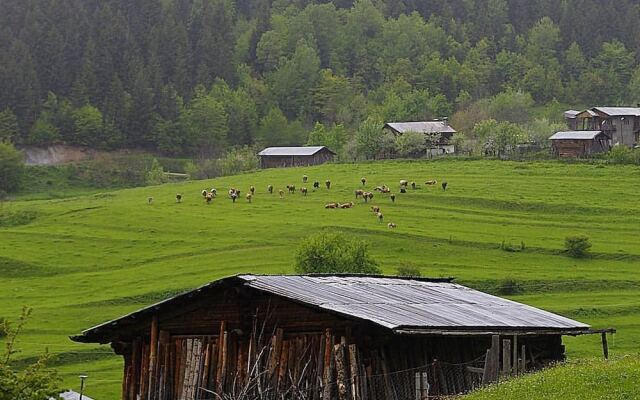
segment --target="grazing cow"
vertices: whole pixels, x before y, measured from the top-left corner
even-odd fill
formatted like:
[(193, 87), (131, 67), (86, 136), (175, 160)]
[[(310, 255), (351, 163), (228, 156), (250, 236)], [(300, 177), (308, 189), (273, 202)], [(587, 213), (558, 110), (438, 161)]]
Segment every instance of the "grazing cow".
[(214, 198), (217, 197), (217, 192), (216, 188), (212, 188), (210, 192), (211, 194)]
[(357, 200), (359, 196), (363, 196), (365, 192), (362, 190), (355, 190), (355, 197)]
[(325, 205), (325, 209), (337, 209), (339, 206), (339, 204), (337, 203), (329, 203)]
[(416, 190), (417, 184), (416, 186), (416, 182), (411, 182), (412, 189), (415, 190)]
[(361, 180), (363, 186), (365, 186), (367, 181), (365, 177), (362, 177)]
[(273, 194), (273, 187), (272, 185), (268, 185), (267, 189), (270, 194)]
[(254, 195), (255, 193), (255, 187), (253, 186), (251, 186), (250, 189), (251, 194)]
[(397, 225), (395, 223), (391, 223), (391, 221), (388, 225), (388, 228), (393, 229), (397, 228)]
[(400, 185), (401, 187), (405, 187), (405, 188), (407, 187), (409, 182), (406, 180), (400, 180)]
[(301, 190), (301, 194), (302, 192), (303, 196), (307, 196), (308, 190), (306, 187), (302, 187)]
[(342, 209), (348, 209), (353, 208), (354, 204), (353, 202), (349, 202), (349, 203), (340, 204), (339, 207)]
[(317, 189), (319, 189), (320, 185), (320, 182), (318, 181), (314, 181), (313, 186), (314, 190)]
[(279, 191), (279, 195), (280, 199), (283, 199), (284, 197), (284, 192), (281, 188)]
[(445, 181), (443, 181), (441, 185), (444, 192), (445, 190), (446, 192), (448, 185), (449, 184)]
[(151, 205), (153, 203), (154, 199), (153, 197), (148, 197), (148, 204)]
[(400, 189), (400, 193), (404, 193), (402, 194), (406, 193), (406, 189), (405, 187), (401, 187)]
[(295, 193), (296, 190), (295, 185), (288, 185), (286, 186), (290, 194), (291, 194)]
[(365, 197), (365, 202), (368, 198), (368, 200), (372, 200), (374, 198), (374, 194), (372, 192), (368, 192), (364, 194), (363, 197)]
[(438, 182), (438, 181), (434, 179), (435, 180), (429, 180), (425, 182), (425, 186), (426, 185), (432, 186), (437, 184)]
[(206, 203), (209, 204), (211, 203), (213, 199), (213, 194), (212, 196), (209, 192), (205, 197)]
[(231, 196), (232, 201), (234, 204), (239, 196), (239, 194), (234, 192)]
[(384, 218), (383, 214), (380, 212), (379, 212), (376, 214), (379, 222), (382, 223)]
[(378, 206), (372, 206), (371, 208), (372, 212), (377, 214), (378, 213), (380, 212), (380, 207)]
[(331, 187), (331, 182), (330, 180), (326, 180), (325, 183), (327, 189), (330, 189)]
[(247, 193), (246, 196), (247, 201), (250, 203), (252, 202), (252, 197), (253, 197), (252, 193)]
[(181, 203), (182, 199), (182, 195), (179, 193), (177, 194), (176, 195), (176, 201), (177, 203)]
[(395, 203), (396, 196), (395, 194), (391, 194), (390, 197), (391, 201)]
[(208, 193), (206, 189), (201, 192), (201, 193), (203, 197), (206, 197), (207, 193)]
[(304, 175), (302, 181), (304, 182), (302, 183), (307, 183), (308, 179), (308, 176), (306, 175)]

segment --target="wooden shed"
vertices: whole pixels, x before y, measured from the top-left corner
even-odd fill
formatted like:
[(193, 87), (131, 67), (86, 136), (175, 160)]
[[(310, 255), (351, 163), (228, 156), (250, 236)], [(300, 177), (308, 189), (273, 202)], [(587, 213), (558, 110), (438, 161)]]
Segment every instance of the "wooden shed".
[(605, 152), (609, 150), (611, 146), (609, 137), (603, 131), (568, 131), (564, 132), (558, 132), (549, 138), (552, 142), (552, 149), (555, 155), (562, 157), (583, 157), (598, 153)]
[(301, 166), (318, 165), (323, 164), (332, 160), (336, 154), (325, 146), (307, 146), (303, 147), (272, 147), (266, 148), (259, 153), (262, 168), (293, 167)]
[(199, 288), (87, 330), (72, 340), (87, 343), (110, 343), (117, 354), (124, 356), (122, 400), (200, 400), (216, 398), (236, 399), (238, 393), (246, 393), (246, 398), (283, 399), (419, 400), (467, 392), (485, 383), (498, 381), (500, 376), (520, 374), (565, 359), (561, 336), (595, 333), (587, 325), (538, 309), (483, 293), (454, 283), (449, 279), (424, 279), (355, 275), (301, 275), (279, 276), (238, 275), (209, 283)]

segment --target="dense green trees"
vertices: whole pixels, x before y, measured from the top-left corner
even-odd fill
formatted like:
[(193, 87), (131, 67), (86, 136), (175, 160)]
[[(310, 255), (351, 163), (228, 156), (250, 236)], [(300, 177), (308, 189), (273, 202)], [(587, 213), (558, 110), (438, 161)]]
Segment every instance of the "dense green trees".
[(0, 138), (20, 144), (70, 143), (105, 148), (140, 147), (175, 155), (216, 155), (229, 146), (258, 145), (296, 145), (318, 141), (317, 121), (328, 131), (340, 125), (344, 136), (338, 144), (358, 151), (360, 157), (372, 157), (370, 127), (358, 128), (366, 120), (416, 120), (457, 114), (459, 129), (472, 136), (474, 124), (488, 118), (522, 124), (531, 121), (530, 109), (556, 101), (581, 107), (593, 104), (628, 104), (640, 101), (640, 24), (640, 9), (630, 0), (568, 0), (562, 1), (478, 0), (386, 1), (364, 0), (148, 0), (133, 2), (117, 0), (0, 0)]
[(22, 154), (9, 142), (0, 141), (0, 192), (9, 192), (16, 189), (19, 185), (20, 179), (24, 165)]

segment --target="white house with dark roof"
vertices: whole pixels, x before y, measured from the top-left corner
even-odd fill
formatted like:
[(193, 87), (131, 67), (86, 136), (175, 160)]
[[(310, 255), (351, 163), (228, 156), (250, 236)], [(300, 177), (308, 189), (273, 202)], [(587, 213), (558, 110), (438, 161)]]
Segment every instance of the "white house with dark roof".
[(455, 146), (450, 143), (451, 138), (457, 131), (449, 125), (448, 120), (445, 119), (441, 120), (422, 121), (412, 122), (389, 122), (384, 125), (384, 129), (395, 135), (401, 135), (407, 132), (415, 132), (422, 133), (426, 135), (436, 134), (440, 134), (440, 139), (433, 149), (429, 149), (432, 155), (449, 154), (455, 153)]

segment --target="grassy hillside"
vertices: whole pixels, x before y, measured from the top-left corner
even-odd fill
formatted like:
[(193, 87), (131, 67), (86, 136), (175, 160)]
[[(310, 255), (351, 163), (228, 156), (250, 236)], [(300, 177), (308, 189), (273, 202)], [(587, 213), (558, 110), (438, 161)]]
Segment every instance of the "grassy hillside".
[(463, 398), (466, 400), (581, 400), (586, 399), (615, 400), (640, 399), (640, 359), (627, 357), (626, 358), (610, 362), (589, 360), (573, 362), (537, 373), (519, 378), (503, 384), (485, 389)]
[[(120, 387), (121, 363), (106, 346), (80, 345), (68, 341), (67, 336), (180, 291), (220, 277), (241, 272), (268, 273), (292, 272), (293, 255), (300, 238), (323, 229), (338, 229), (371, 242), (371, 251), (387, 273), (407, 262), (419, 266), (425, 276), (455, 276), (461, 282), (496, 293), (507, 278), (514, 279), (521, 292), (511, 297), (600, 327), (616, 326), (620, 331), (610, 343), (612, 355), (636, 351), (640, 342), (640, 225), (640, 167), (495, 162), (423, 161), (419, 162), (391, 162), (265, 171), (213, 180), (125, 190), (66, 199), (21, 201), (2, 204), (0, 224), (0, 317), (16, 317), (24, 304), (34, 307), (34, 316), (20, 343), (23, 358), (31, 357), (47, 347), (58, 356), (55, 362), (64, 375), (66, 385), (77, 385), (77, 374), (89, 373), (88, 394), (101, 399), (116, 398)], [(377, 193), (372, 204), (381, 205), (386, 224), (380, 224), (366, 206), (359, 204), (352, 210), (324, 210), (325, 202), (353, 200), (353, 190), (359, 187), (362, 175), (368, 178), (368, 188), (385, 183), (396, 188), (400, 179), (416, 180), (421, 188), (398, 197), (395, 204)], [(281, 198), (266, 192), (268, 183), (279, 189), (290, 183), (300, 187), (303, 173), (312, 180), (332, 179), (332, 189)], [(564, 236), (578, 232), (592, 236), (594, 257), (577, 261), (562, 254)], [(600, 352), (599, 337), (566, 339), (570, 358), (596, 356)], [(251, 205), (243, 199), (234, 205), (224, 194), (230, 186), (247, 191), (251, 184), (258, 189)], [(217, 187), (221, 196), (208, 206), (199, 194), (203, 188)], [(447, 179), (450, 190), (423, 186), (425, 179)], [(174, 202), (177, 191), (185, 196), (181, 205)], [(388, 230), (386, 221), (398, 224), (397, 230)], [(149, 196), (155, 197), (152, 205), (146, 204)], [(503, 241), (511, 251), (501, 250)]]

